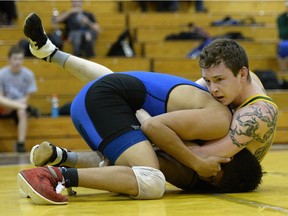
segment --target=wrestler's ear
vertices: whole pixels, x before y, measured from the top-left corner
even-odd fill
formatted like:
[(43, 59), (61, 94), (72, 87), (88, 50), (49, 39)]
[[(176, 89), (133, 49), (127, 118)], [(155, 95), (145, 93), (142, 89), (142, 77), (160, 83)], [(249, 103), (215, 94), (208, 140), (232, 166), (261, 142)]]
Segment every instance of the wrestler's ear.
[(246, 80), (248, 76), (249, 72), (249, 70), (245, 67), (244, 66), (240, 69), (239, 73), (241, 78), (242, 79)]

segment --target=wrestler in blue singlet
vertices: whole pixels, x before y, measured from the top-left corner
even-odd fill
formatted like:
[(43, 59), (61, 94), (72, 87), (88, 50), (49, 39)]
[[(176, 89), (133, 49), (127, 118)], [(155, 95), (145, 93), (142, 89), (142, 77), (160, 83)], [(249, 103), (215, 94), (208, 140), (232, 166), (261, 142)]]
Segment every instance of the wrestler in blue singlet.
[(128, 148), (137, 143), (148, 139), (140, 129), (140, 124), (135, 115), (136, 111), (143, 108), (152, 116), (166, 113), (167, 109), (167, 103), (170, 92), (177, 86), (182, 85), (191, 85), (206, 91), (208, 90), (191, 81), (180, 77), (164, 74), (150, 72), (130, 71), (132, 72), (113, 73), (100, 78), (87, 84), (79, 93), (75, 98), (71, 107), (71, 116), (75, 126), (92, 150), (101, 152), (113, 163)]

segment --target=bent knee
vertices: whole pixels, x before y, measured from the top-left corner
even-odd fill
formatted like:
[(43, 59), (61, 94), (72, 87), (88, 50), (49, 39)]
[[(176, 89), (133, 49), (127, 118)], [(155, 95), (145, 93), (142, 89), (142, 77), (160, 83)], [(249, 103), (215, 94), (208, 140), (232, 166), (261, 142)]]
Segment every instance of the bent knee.
[(138, 199), (158, 199), (162, 197), (165, 191), (166, 183), (165, 177), (161, 171), (154, 168), (141, 166), (133, 166), (132, 169), (135, 175), (137, 180), (138, 188), (139, 192), (137, 196), (132, 196), (133, 198)]

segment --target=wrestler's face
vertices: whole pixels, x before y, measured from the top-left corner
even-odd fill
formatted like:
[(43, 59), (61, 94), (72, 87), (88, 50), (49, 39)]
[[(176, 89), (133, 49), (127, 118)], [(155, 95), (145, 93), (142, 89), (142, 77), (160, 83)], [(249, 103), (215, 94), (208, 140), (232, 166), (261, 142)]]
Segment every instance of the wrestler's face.
[(234, 75), (230, 69), (226, 67), (224, 63), (223, 62), (218, 65), (214, 66), (213, 66), (207, 69), (202, 69), (202, 76), (205, 81), (206, 81), (209, 92), (214, 96), (214, 98), (220, 102), (225, 105), (229, 105), (233, 103), (237, 103), (241, 94), (243, 82), (244, 78), (243, 80), (241, 76), (241, 70), (236, 77)]
[(19, 72), (21, 67), (22, 67), (23, 62), (24, 58), (24, 54), (22, 53), (15, 53), (11, 55), (9, 59), (11, 70), (13, 72)]

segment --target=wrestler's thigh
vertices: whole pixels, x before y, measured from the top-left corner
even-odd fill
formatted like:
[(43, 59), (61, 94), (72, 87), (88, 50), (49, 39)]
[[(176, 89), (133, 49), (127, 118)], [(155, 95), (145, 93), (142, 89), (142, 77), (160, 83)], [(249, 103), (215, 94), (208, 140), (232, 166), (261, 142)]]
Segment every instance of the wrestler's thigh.
[(155, 152), (151, 144), (148, 140), (145, 140), (135, 144), (123, 152), (116, 161), (115, 164), (116, 165), (135, 166), (145, 166), (152, 167), (158, 169), (159, 169), (159, 163)]

